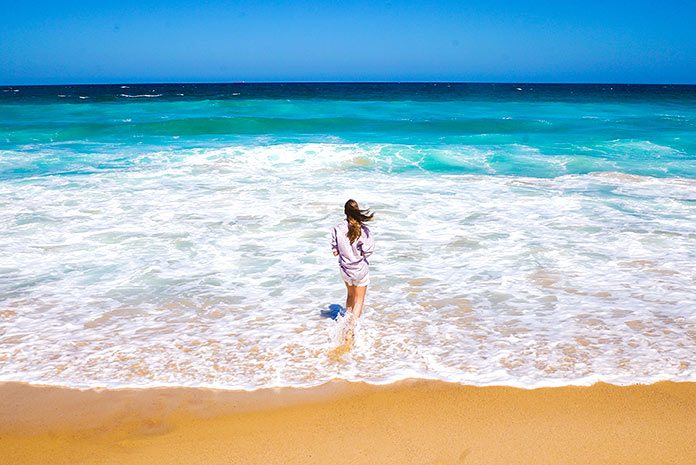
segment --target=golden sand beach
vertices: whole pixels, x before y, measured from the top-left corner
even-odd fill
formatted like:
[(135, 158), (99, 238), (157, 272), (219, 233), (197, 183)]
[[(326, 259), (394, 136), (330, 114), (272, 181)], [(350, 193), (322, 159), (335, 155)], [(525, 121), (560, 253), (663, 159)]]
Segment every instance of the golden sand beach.
[(185, 388), (82, 390), (11, 383), (0, 384), (0, 461), (3, 465), (42, 464), (207, 464), (481, 464), (684, 465), (696, 463), (696, 383), (662, 382), (650, 385), (618, 386), (600, 383), (589, 387), (544, 388), (528, 390), (509, 387), (474, 387), (436, 381), (408, 380), (383, 386), (338, 381), (307, 389), (270, 389), (248, 392)]

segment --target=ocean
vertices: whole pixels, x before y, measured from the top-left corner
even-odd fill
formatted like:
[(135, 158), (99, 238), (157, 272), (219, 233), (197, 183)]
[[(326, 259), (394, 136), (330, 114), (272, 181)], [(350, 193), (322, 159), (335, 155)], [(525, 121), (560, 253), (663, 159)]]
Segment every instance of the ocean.
[[(232, 389), (318, 385), (333, 379), (386, 383), (405, 378), (439, 379), (474, 385), (544, 386), (647, 383), (659, 380), (696, 381), (696, 86), (402, 83), (268, 84), (199, 84), (0, 87), (0, 380), (83, 387), (205, 386)], [(344, 321), (322, 318), (319, 311), (346, 298), (329, 242), (331, 227), (343, 219), (342, 206), (349, 197), (376, 212), (371, 228), (376, 240), (366, 305), (352, 350), (336, 354)]]

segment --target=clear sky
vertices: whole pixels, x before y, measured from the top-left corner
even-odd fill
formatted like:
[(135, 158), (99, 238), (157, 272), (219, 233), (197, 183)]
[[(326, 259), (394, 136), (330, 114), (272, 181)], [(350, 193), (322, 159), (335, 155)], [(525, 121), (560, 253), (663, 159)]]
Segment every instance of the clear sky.
[(236, 1), (125, 0), (117, 1), (38, 0), (8, 3), (0, 9), (0, 85), (78, 83), (282, 81), (427, 81), (696, 83), (696, 4), (693, 0), (631, 1), (594, 0), (580, 1), (510, 1), (496, 0), (454, 1)]

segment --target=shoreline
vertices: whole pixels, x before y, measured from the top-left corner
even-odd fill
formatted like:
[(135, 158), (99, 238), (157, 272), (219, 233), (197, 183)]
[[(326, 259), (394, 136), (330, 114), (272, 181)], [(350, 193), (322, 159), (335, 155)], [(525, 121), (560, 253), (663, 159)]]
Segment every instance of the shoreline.
[(12, 382), (0, 382), (0, 463), (17, 464), (194, 464), (350, 463), (355, 464), (608, 464), (673, 464), (696, 463), (696, 383), (663, 381), (652, 384), (621, 386), (603, 383), (586, 386), (549, 387), (530, 389), (501, 386), (471, 386), (432, 380), (410, 379), (384, 385), (338, 381), (311, 388), (271, 388), (247, 391), (178, 387), (100, 389), (77, 389)]
[[(420, 376), (411, 372), (408, 376), (388, 378), (381, 380), (358, 380), (338, 377), (329, 379), (312, 384), (264, 385), (256, 387), (235, 386), (216, 383), (209, 384), (203, 383), (193, 385), (187, 384), (162, 383), (144, 384), (74, 384), (59, 382), (45, 382), (17, 379), (0, 379), (0, 393), (4, 387), (9, 385), (24, 386), (28, 388), (57, 389), (67, 391), (77, 391), (81, 392), (128, 391), (176, 390), (206, 391), (248, 394), (261, 391), (298, 391), (334, 389), (342, 385), (360, 385), (370, 387), (385, 387), (394, 386), (404, 383), (414, 383), (423, 382), (475, 388), (511, 388), (525, 390), (589, 387), (599, 384), (619, 387), (646, 386), (663, 383), (687, 384), (692, 383), (696, 384), (696, 380), (691, 377), (636, 378), (630, 381), (606, 379), (600, 376), (574, 379), (570, 380), (558, 379), (552, 383), (547, 380), (533, 384), (517, 383), (509, 383), (505, 381), (496, 381), (485, 383), (470, 382), (465, 380), (448, 379), (437, 377)], [(336, 348), (337, 355), (342, 355), (345, 347), (341, 345)]]

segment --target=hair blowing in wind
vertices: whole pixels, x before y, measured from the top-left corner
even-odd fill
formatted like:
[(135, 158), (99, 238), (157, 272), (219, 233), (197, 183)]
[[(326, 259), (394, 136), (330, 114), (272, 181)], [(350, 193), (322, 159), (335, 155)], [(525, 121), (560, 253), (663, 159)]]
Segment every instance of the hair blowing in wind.
[(367, 209), (363, 210), (360, 209), (358, 204), (354, 199), (349, 199), (345, 204), (344, 209), (349, 225), (347, 236), (351, 243), (352, 243), (360, 237), (361, 233), (361, 225), (365, 222), (371, 221), (374, 214)]

